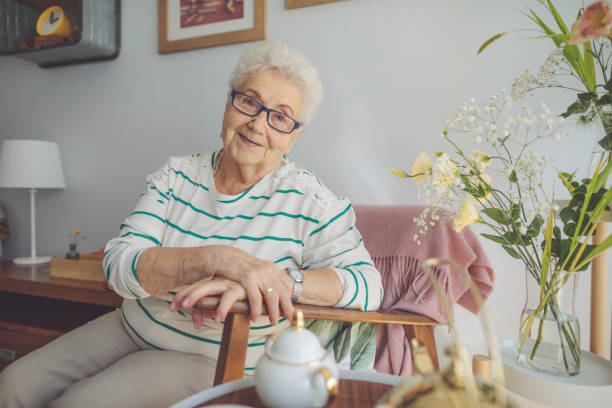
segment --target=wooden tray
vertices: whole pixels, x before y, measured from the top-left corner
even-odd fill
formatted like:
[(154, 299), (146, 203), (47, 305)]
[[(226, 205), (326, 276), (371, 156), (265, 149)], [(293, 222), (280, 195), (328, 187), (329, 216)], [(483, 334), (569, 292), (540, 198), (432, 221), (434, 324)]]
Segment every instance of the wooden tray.
[(91, 254), (81, 254), (80, 259), (78, 260), (67, 259), (64, 257), (52, 258), (50, 262), (50, 277), (87, 280), (104, 282), (106, 279), (102, 264), (102, 256), (95, 253)]

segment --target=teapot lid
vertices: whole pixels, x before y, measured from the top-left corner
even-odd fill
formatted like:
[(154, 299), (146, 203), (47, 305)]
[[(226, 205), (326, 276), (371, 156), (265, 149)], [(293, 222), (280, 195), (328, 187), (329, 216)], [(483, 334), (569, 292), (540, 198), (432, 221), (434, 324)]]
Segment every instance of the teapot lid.
[(307, 363), (313, 363), (324, 358), (326, 353), (316, 335), (309, 330), (305, 328), (303, 311), (295, 309), (292, 318), (292, 323), (291, 327), (278, 334), (271, 347), (266, 348), (266, 354), (270, 357), (281, 362), (302, 364)]

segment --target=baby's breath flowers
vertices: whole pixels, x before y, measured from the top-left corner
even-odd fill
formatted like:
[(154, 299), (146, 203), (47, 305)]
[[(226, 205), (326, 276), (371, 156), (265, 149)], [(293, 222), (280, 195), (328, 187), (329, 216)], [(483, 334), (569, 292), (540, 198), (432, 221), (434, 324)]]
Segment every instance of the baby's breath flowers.
[[(534, 107), (513, 105), (513, 98), (503, 90), (479, 104), (474, 98), (461, 105), (446, 123), (442, 136), (454, 149), (453, 153), (436, 152), (433, 161), (425, 151), (418, 155), (408, 171), (391, 169), (396, 176), (413, 178), (419, 187), (417, 196), (424, 197), (427, 208), (416, 221), (419, 228), (415, 240), (420, 242), (420, 237), (426, 234), (440, 216), (441, 209), (448, 209), (457, 214), (454, 225), (457, 231), (475, 222), (485, 223), (502, 235), (506, 233), (521, 234), (530, 225), (543, 224), (538, 221), (548, 213), (550, 200), (543, 188), (542, 175), (544, 168), (553, 160), (530, 151), (531, 145), (543, 139), (557, 140), (567, 135), (565, 119), (552, 116), (549, 108), (544, 103)], [(514, 208), (522, 208), (510, 224), (504, 219), (504, 225), (496, 225), (496, 216), (500, 220)], [(461, 145), (477, 145), (468, 152)], [(478, 217), (478, 210), (484, 214), (484, 218)]]

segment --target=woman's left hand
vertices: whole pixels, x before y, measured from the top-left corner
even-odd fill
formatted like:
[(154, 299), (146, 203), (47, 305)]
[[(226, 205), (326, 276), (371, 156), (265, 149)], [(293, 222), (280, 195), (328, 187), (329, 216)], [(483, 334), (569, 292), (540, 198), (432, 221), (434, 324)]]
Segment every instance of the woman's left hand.
[(192, 308), (199, 300), (208, 296), (222, 295), (215, 311), (194, 308), (192, 311), (192, 320), (196, 329), (200, 329), (203, 323), (203, 319), (207, 317), (215, 317), (215, 322), (220, 323), (225, 319), (232, 306), (236, 301), (245, 300), (247, 297), (245, 290), (239, 283), (225, 278), (218, 277), (196, 282), (184, 288), (175, 295), (169, 310), (175, 312), (182, 308)]

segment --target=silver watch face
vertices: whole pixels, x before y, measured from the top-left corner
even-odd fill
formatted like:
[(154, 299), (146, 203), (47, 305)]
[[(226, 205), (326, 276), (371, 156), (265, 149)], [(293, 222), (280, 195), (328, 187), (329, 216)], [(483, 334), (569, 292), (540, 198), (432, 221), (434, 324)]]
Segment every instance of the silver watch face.
[(303, 274), (300, 270), (296, 269), (288, 269), (288, 273), (291, 278), (292, 278), (294, 282), (303, 282)]

